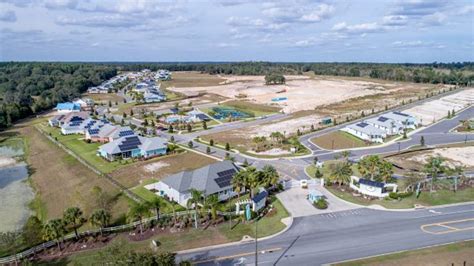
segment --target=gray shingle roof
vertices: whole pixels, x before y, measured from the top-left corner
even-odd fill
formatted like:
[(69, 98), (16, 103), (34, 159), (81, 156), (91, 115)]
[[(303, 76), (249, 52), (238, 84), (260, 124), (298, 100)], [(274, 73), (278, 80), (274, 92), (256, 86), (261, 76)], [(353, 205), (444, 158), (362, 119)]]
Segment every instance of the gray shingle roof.
[(199, 191), (203, 191), (206, 196), (222, 191), (226, 190), (232, 187), (231, 185), (220, 187), (216, 181), (219, 177), (218, 173), (233, 169), (237, 172), (239, 170), (235, 164), (230, 161), (226, 160), (227, 161), (217, 162), (195, 170), (193, 171), (185, 171), (169, 176), (160, 181), (176, 190), (181, 193), (185, 193), (192, 189), (195, 189)]

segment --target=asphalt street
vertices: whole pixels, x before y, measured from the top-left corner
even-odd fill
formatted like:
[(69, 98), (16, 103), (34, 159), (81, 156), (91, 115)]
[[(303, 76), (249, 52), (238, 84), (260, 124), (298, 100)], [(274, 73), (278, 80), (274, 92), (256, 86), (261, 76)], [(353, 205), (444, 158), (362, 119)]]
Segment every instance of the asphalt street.
[[(468, 205), (402, 212), (374, 210), (365, 208), (296, 218), (289, 230), (282, 234), (272, 238), (258, 242), (258, 264), (267, 265), (318, 265), (388, 253), (414, 249), (458, 241), (474, 239), (474, 204)], [(178, 255), (180, 259), (188, 259), (200, 265), (242, 265), (255, 263), (255, 241), (248, 243)]]

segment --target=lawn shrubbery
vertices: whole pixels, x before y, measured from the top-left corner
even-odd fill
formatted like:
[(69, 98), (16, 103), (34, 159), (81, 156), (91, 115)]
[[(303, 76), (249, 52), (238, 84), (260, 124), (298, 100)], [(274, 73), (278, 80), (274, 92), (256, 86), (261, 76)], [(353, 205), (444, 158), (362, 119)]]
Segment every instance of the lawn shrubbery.
[(410, 192), (400, 192), (402, 193), (393, 192), (389, 193), (389, 198), (394, 199), (400, 199), (409, 197), (414, 194), (412, 193), (414, 192), (408, 191)]
[(314, 202), (313, 205), (318, 209), (326, 209), (328, 208), (328, 204), (326, 200), (322, 198), (320, 199), (319, 200)]

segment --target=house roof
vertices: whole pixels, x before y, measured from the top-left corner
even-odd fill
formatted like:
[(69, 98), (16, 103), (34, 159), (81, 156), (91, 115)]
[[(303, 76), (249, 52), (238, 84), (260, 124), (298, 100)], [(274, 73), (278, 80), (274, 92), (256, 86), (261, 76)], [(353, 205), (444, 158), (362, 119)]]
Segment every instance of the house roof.
[(231, 182), (232, 176), (240, 170), (237, 167), (233, 162), (226, 160), (227, 161), (217, 162), (192, 171), (184, 171), (164, 178), (161, 182), (171, 187), (181, 193), (185, 193), (192, 189), (195, 189), (203, 192), (206, 196), (228, 189), (232, 187)]
[(68, 102), (64, 102), (66, 103), (58, 103), (56, 107), (57, 110), (80, 110), (81, 107), (80, 104), (76, 103)]
[(109, 154), (116, 154), (134, 150), (139, 149), (143, 151), (149, 151), (157, 149), (166, 148), (167, 146), (167, 140), (159, 137), (148, 138), (139, 136), (131, 135), (133, 136), (125, 136), (103, 145), (99, 147), (99, 151), (100, 150)]
[(412, 116), (411, 116), (408, 114), (400, 112), (394, 111), (395, 112), (391, 112), (384, 114), (385, 117), (390, 118), (397, 121), (402, 122), (402, 123), (410, 119), (416, 119)]
[(265, 190), (263, 190), (261, 191), (252, 198), (252, 201), (256, 203), (257, 203), (264, 199), (268, 196), (268, 192)]
[(380, 117), (371, 118), (366, 120), (365, 122), (369, 124), (377, 125), (388, 128), (395, 127), (396, 125), (397, 124), (401, 126), (400, 122), (391, 118), (390, 118), (383, 116), (378, 116)]
[(362, 184), (374, 187), (383, 188), (384, 188), (385, 184), (380, 182), (374, 181), (367, 179), (361, 179), (363, 178), (359, 179), (359, 184)]
[(367, 123), (363, 122), (355, 124), (352, 124), (347, 126), (347, 127), (360, 132), (370, 135), (384, 135), (385, 133), (386, 132), (381, 129), (377, 128)]

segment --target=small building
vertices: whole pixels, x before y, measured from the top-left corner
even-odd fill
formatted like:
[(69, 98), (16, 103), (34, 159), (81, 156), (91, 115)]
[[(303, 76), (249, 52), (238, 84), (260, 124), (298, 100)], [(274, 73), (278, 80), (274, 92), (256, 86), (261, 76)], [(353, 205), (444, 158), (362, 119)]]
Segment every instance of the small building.
[(233, 191), (233, 187), (231, 183), (232, 178), (239, 170), (237, 166), (232, 162), (227, 160), (221, 162), (217, 162), (195, 170), (181, 172), (167, 177), (156, 183), (144, 186), (149, 190), (160, 196), (176, 202), (182, 206), (187, 206), (187, 202), (191, 197), (191, 190), (194, 189), (202, 192), (204, 197), (215, 194), (218, 196), (219, 201), (227, 200), (229, 198), (238, 194)]
[(250, 208), (252, 211), (257, 213), (259, 211), (265, 207), (268, 195), (268, 193), (265, 189), (261, 188), (260, 188), (259, 192), (250, 199), (244, 200), (239, 201), (235, 203), (236, 207), (235, 212), (238, 215), (243, 214), (245, 211), (245, 206), (247, 205), (251, 205)]
[(311, 191), (310, 189), (308, 196), (308, 200), (312, 203), (316, 202), (321, 199), (324, 199), (325, 197), (320, 191), (312, 189)]
[(99, 86), (95, 87), (89, 87), (87, 91), (87, 93), (92, 94), (105, 94), (109, 93), (109, 88), (108, 88), (104, 86)]
[(58, 103), (55, 109), (60, 113), (78, 112), (82, 111), (81, 110), (81, 105), (76, 103), (70, 102), (67, 102), (63, 103)]
[(341, 129), (340, 130), (351, 134), (363, 140), (365, 140), (371, 142), (383, 143), (383, 140), (386, 136), (386, 132), (383, 130), (375, 127), (364, 122), (359, 122), (361, 123), (353, 124), (349, 125)]
[(72, 112), (65, 114), (61, 114), (53, 117), (48, 121), (49, 125), (55, 127), (60, 127), (73, 121), (84, 120), (88, 118), (90, 116), (88, 112)]
[(385, 183), (374, 181), (367, 179), (360, 178), (356, 176), (351, 176), (350, 187), (355, 190), (364, 195), (375, 197), (383, 198), (388, 196), (390, 192), (397, 192), (398, 185), (394, 183)]
[(92, 110), (94, 105), (94, 101), (92, 99), (88, 98), (80, 98), (82, 99), (77, 99), (72, 102), (80, 105), (81, 109), (82, 110), (86, 111), (90, 111)]
[(324, 125), (328, 125), (332, 123), (332, 118), (330, 117), (325, 117), (321, 119), (321, 124)]
[(190, 118), (192, 122), (210, 121), (210, 119), (208, 115), (198, 110), (194, 109), (193, 110), (187, 113), (187, 114)]
[(150, 138), (138, 136), (125, 136), (108, 143), (100, 146), (97, 153), (104, 158), (109, 161), (113, 161), (117, 159), (138, 158), (142, 158), (146, 159), (167, 154), (167, 140), (163, 138), (157, 137)]

